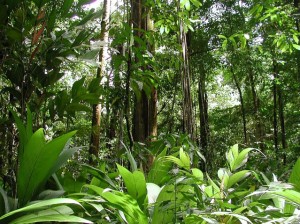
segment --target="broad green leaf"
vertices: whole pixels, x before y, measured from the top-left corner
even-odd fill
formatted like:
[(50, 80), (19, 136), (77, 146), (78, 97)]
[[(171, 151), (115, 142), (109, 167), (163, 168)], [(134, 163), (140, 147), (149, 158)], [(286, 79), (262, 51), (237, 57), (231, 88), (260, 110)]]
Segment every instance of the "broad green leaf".
[(209, 197), (214, 198), (221, 198), (220, 191), (220, 189), (214, 181), (207, 175), (208, 180), (208, 184), (209, 182), (210, 186), (205, 187), (205, 191), (208, 195)]
[(53, 166), (55, 166), (60, 153), (61, 153), (68, 140), (77, 132), (75, 131), (71, 132), (63, 135), (51, 141), (46, 144), (43, 129), (39, 129), (33, 134), (26, 145), (25, 145), (23, 157), (20, 158), (20, 166), (18, 172), (17, 187), (18, 185), (18, 196), (20, 205), (26, 204), (32, 197), (38, 193), (37, 191), (47, 180), (52, 174)]
[(225, 50), (226, 50), (228, 42), (227, 38), (226, 40), (223, 41), (222, 45), (222, 49)]
[[(289, 178), (289, 183), (292, 183), (298, 192), (300, 191), (300, 157), (295, 164), (292, 170), (291, 174)], [(294, 206), (290, 204), (285, 204), (284, 211), (284, 213), (291, 214), (293, 214), (295, 210), (295, 206)]]
[(187, 224), (200, 224), (204, 223), (213, 224), (219, 224), (219, 222), (215, 219), (209, 217), (209, 218), (204, 216), (204, 215), (199, 216), (195, 215), (189, 215), (184, 219), (184, 223)]
[(38, 222), (36, 221), (40, 218), (46, 217), (44, 216), (60, 215), (64, 217), (71, 215), (74, 213), (72, 209), (69, 207), (65, 205), (60, 205), (62, 206), (53, 207), (48, 209), (37, 211), (36, 211), (33, 213), (21, 216), (21, 217), (14, 220), (13, 221), (12, 223), (16, 224), (29, 223), (33, 222), (31, 223)]
[(124, 147), (126, 151), (127, 157), (130, 163), (131, 169), (132, 171), (136, 171), (137, 169), (137, 164), (129, 148), (121, 141), (121, 142)]
[(296, 44), (293, 44), (293, 47), (298, 50), (300, 50), (300, 45)]
[(80, 111), (91, 112), (91, 107), (87, 106), (83, 104), (77, 103), (71, 103), (67, 105), (65, 109), (68, 112), (78, 112)]
[(75, 1), (72, 0), (64, 0), (63, 4), (61, 10), (62, 8), (63, 14), (67, 14), (69, 11), (71, 7), (73, 2)]
[(21, 31), (15, 27), (8, 27), (6, 31), (6, 34), (10, 41), (13, 42), (21, 42), (23, 40), (23, 36)]
[(240, 171), (230, 176), (229, 177), (228, 183), (227, 187), (229, 188), (235, 184), (249, 176), (252, 173), (248, 170), (243, 170), (241, 171)]
[(297, 35), (293, 35), (293, 38), (296, 44), (300, 43), (299, 42), (299, 39)]
[(246, 149), (245, 149), (239, 153), (238, 150), (238, 145), (236, 144), (226, 153), (226, 157), (229, 164), (230, 168), (232, 172), (244, 165), (247, 162), (248, 158), (248, 153), (252, 150), (254, 150), (250, 148)]
[(191, 7), (190, 2), (191, 1), (187, 0), (185, 1), (185, 5), (184, 5), (186, 9), (186, 10), (190, 11)]
[(191, 170), (193, 175), (194, 176), (200, 180), (203, 181), (203, 178), (204, 176), (202, 171), (196, 168), (192, 168)]
[(152, 219), (152, 224), (161, 223), (174, 223), (175, 218), (176, 214), (176, 211), (174, 211), (175, 205), (174, 207), (175, 196), (175, 192), (174, 185), (165, 185), (161, 190), (157, 198), (155, 207), (154, 208)]
[(243, 36), (240, 37), (241, 44), (241, 48), (245, 48), (247, 43), (247, 39)]
[(21, 208), (8, 213), (0, 217), (0, 221), (5, 219), (6, 218), (11, 217), (19, 213), (24, 212), (31, 212), (43, 210), (44, 208), (48, 208), (52, 206), (61, 205), (71, 204), (76, 205), (82, 207), (79, 202), (76, 201), (72, 199), (66, 198), (55, 198), (57, 199), (52, 199), (40, 201)]
[(235, 48), (237, 48), (237, 44), (235, 38), (234, 37), (236, 36), (233, 35), (229, 37), (229, 39), (234, 47)]
[[(71, 47), (77, 47), (81, 45), (89, 36), (90, 34), (91, 36), (91, 33), (84, 29), (80, 31), (78, 35), (75, 39), (74, 42), (73, 42)], [(89, 18), (91, 19), (93, 18), (95, 14), (91, 14), (93, 15)]]
[(241, 167), (247, 162), (248, 158), (248, 153), (254, 149), (249, 148), (247, 149), (245, 149), (239, 153), (238, 157), (235, 159), (235, 163), (233, 167), (233, 170), (231, 171), (233, 171)]
[(299, 192), (292, 190), (285, 190), (283, 191), (277, 191), (273, 193), (276, 195), (278, 195), (283, 197), (289, 201), (297, 205), (298, 206), (300, 206), (300, 192)]
[(166, 156), (166, 158), (165, 156), (166, 160), (171, 161), (176, 164), (180, 167), (182, 167), (183, 169), (184, 165), (184, 164), (180, 159), (173, 156)]
[(289, 178), (289, 183), (292, 183), (299, 192), (300, 190), (300, 159), (299, 157), (293, 168)]
[(182, 160), (183, 168), (185, 168), (186, 170), (190, 170), (190, 158), (188, 154), (184, 151), (183, 152), (183, 148), (180, 148), (179, 155), (181, 162)]
[(169, 173), (172, 167), (172, 163), (163, 158), (166, 156), (167, 148), (165, 148), (155, 159), (149, 172), (147, 178), (147, 182), (155, 183), (156, 184), (160, 186), (164, 185), (166, 183), (171, 179), (171, 175)]
[(104, 183), (105, 183), (106, 186), (105, 187), (109, 186), (113, 188), (114, 189), (116, 189), (116, 187), (112, 180), (102, 171), (91, 166), (84, 164), (82, 164), (82, 166), (88, 173), (97, 178)]
[(190, 1), (188, 0), (180, 0), (180, 8), (183, 9), (187, 1)]
[(116, 191), (109, 192), (107, 191), (101, 194), (102, 197), (109, 202), (110, 205), (124, 212), (128, 223), (137, 224), (147, 224), (148, 222), (146, 215), (142, 212), (136, 200), (134, 199), (129, 195)]
[[(221, 186), (225, 186), (224, 187), (225, 188), (230, 188), (228, 187), (229, 175), (228, 170), (227, 170), (223, 168), (222, 168), (218, 170), (218, 176), (221, 182)], [(222, 188), (224, 188), (222, 187), (220, 187)]]
[(100, 196), (102, 195), (104, 189), (100, 187), (93, 185), (84, 185), (84, 187), (86, 187), (92, 190)]
[(196, 7), (198, 8), (199, 7), (202, 5), (200, 1), (196, 0), (191, 0), (192, 4)]
[(83, 86), (85, 81), (85, 77), (82, 77), (82, 78), (74, 82), (74, 84), (73, 84), (71, 92), (72, 92), (72, 97), (73, 99), (77, 97), (77, 96), (82, 94), (82, 91), (84, 87)]
[(69, 143), (68, 145), (67, 143), (62, 151), (59, 155), (55, 163), (52, 168), (51, 173), (54, 173), (59, 169), (71, 158), (74, 153), (80, 149), (84, 148), (82, 147), (69, 147)]
[(228, 38), (226, 36), (222, 35), (218, 35), (219, 38), (226, 40)]
[(88, 87), (89, 92), (93, 93), (97, 93), (95, 92), (99, 91), (100, 88), (101, 78), (93, 78)]
[(97, 204), (93, 203), (87, 201), (86, 203), (93, 207), (97, 212), (100, 212), (104, 210), (104, 208), (101, 204)]
[(251, 9), (249, 12), (249, 14), (253, 15), (257, 12), (261, 5), (259, 4), (255, 4)]
[(26, 215), (23, 219), (21, 218), (16, 221), (11, 222), (10, 224), (24, 224), (37, 223), (54, 222), (73, 223), (85, 223), (90, 224), (94, 223), (86, 219), (81, 218), (76, 216), (70, 215), (55, 214), (53, 215), (48, 215), (35, 217), (29, 218)]
[(49, 199), (58, 198), (63, 196), (65, 192), (64, 190), (46, 190), (42, 192), (41, 192), (38, 197), (39, 200), (44, 200)]
[(144, 204), (147, 194), (146, 183), (144, 175), (141, 171), (135, 171), (132, 173), (121, 165), (117, 164), (117, 169), (118, 167), (119, 172), (123, 179), (129, 195), (136, 199), (139, 205), (142, 210), (144, 209)]

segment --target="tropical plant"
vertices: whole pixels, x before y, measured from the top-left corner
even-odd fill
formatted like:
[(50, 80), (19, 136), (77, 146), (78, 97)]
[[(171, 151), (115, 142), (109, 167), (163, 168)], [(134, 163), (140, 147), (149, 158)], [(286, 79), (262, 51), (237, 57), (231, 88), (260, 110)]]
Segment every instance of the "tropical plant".
[[(250, 152), (256, 156), (263, 156), (258, 150), (249, 148), (240, 151), (235, 144), (226, 154), (227, 168), (220, 168), (214, 180), (208, 173), (204, 174), (200, 169), (191, 166), (191, 159), (187, 152), (181, 147), (178, 152), (169, 156), (157, 156), (148, 176), (136, 169), (132, 172), (117, 163), (117, 170), (123, 181), (110, 180), (101, 170), (93, 169), (93, 176), (99, 181), (93, 181), (84, 187), (82, 193), (70, 195), (84, 204), (92, 216), (89, 220), (99, 220), (99, 218), (124, 223), (248, 223), (287, 223), (299, 221), (300, 192), (298, 191), (299, 169), (299, 159), (292, 172), (289, 183), (279, 182), (274, 174), (274, 179), (271, 183), (264, 174), (248, 169), (241, 169), (246, 166)], [(158, 184), (152, 183), (153, 177), (151, 172), (158, 171), (158, 167), (165, 169), (165, 179)], [(162, 173), (155, 173), (162, 177)]]
[[(89, 221), (71, 215), (75, 212), (67, 205), (74, 205), (81, 206), (77, 201), (65, 198), (57, 198), (64, 195), (64, 191), (59, 183), (55, 173), (80, 147), (70, 147), (70, 139), (76, 132), (76, 130), (60, 136), (50, 141), (46, 142), (43, 129), (39, 129), (33, 133), (32, 120), (32, 114), (29, 108), (27, 108), (27, 124), (24, 125), (21, 120), (14, 111), (11, 111), (15, 119), (19, 134), (20, 143), (18, 153), (17, 188), (17, 198), (13, 198), (6, 193), (1, 187), (0, 189), (1, 195), (0, 199), (1, 209), (0, 223), (32, 223), (44, 221), (59, 221), (61, 222), (68, 221), (90, 223)], [(56, 182), (58, 190), (53, 190), (45, 189), (45, 185), (51, 176)]]

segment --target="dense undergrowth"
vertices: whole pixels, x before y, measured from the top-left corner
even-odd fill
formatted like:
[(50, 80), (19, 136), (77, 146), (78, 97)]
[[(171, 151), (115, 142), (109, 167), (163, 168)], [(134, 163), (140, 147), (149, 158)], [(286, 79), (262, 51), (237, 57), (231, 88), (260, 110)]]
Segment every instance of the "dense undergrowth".
[(153, 143), (149, 148), (155, 159), (148, 172), (143, 172), (132, 153), (128, 150), (122, 164), (111, 167), (101, 162), (98, 168), (82, 164), (77, 164), (81, 168), (76, 180), (73, 179), (72, 174), (65, 169), (59, 169), (79, 148), (71, 147), (70, 139), (76, 132), (70, 132), (46, 143), (42, 129), (32, 132), (31, 113), (27, 115), (28, 125), (23, 125), (20, 119), (14, 114), (17, 126), (20, 133), (19, 166), (17, 177), (17, 198), (13, 198), (0, 187), (0, 224), (9, 223), (18, 224), (42, 222), (99, 223), (151, 223), (155, 224), (180, 223), (194, 224), (201, 223), (300, 223), (300, 158), (295, 164), (286, 183), (279, 180), (274, 173), (270, 180), (264, 173), (247, 166), (248, 158), (261, 158), (255, 162), (260, 163), (263, 155), (259, 150), (250, 148), (240, 150), (237, 144), (233, 146), (226, 152), (226, 164), (215, 173), (209, 171), (203, 172), (200, 168), (200, 163), (205, 164), (205, 159), (186, 137), (166, 137)]

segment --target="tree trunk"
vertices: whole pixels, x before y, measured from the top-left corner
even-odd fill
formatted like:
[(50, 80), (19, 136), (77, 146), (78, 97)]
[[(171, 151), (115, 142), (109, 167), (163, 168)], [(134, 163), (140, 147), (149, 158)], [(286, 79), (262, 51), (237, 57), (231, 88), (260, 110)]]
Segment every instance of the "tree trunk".
[(279, 156), (278, 139), (278, 130), (277, 113), (277, 78), (277, 68), (275, 63), (273, 60), (274, 71), (273, 78), (274, 76), (273, 85), (273, 120), (274, 138), (274, 147), (277, 160), (278, 158), (279, 160)]
[(231, 72), (233, 76), (234, 82), (237, 88), (239, 95), (241, 105), (241, 109), (243, 124), (243, 131), (244, 139), (244, 143), (247, 144), (247, 135), (246, 120), (245, 109), (243, 97), (240, 85), (234, 72), (232, 66), (231, 67)]
[[(188, 43), (187, 39), (187, 35), (184, 30), (184, 25), (182, 20), (180, 20), (179, 28), (180, 34), (179, 39), (182, 49), (181, 55), (182, 59), (181, 74), (181, 79), (183, 95), (183, 102), (182, 106), (183, 114), (183, 132), (184, 132), (190, 135), (191, 139), (195, 140), (194, 131), (194, 121), (192, 101), (190, 87), (190, 72)], [(179, 13), (180, 9), (179, 5), (178, 4), (177, 9)]]
[(198, 99), (199, 105), (200, 125), (200, 146), (206, 159), (206, 163), (208, 167), (202, 166), (202, 170), (204, 171), (208, 168), (212, 166), (211, 160), (212, 158), (212, 154), (208, 152), (209, 133), (208, 112), (208, 103), (206, 89), (206, 76), (203, 70), (202, 76), (201, 74), (198, 83)]
[[(100, 141), (100, 132), (101, 110), (101, 105), (100, 103), (92, 106), (93, 110), (92, 121), (92, 130), (90, 143), (89, 154), (90, 154), (89, 163), (92, 165), (96, 164), (96, 161), (93, 160), (93, 157), (98, 157)], [(101, 31), (99, 40), (104, 43), (107, 44), (108, 40), (108, 28), (110, 9), (110, 0), (104, 0), (103, 5), (103, 12), (101, 26)], [(96, 77), (99, 78), (103, 77), (106, 64), (105, 63), (105, 58), (107, 54), (107, 46), (103, 46), (100, 50), (99, 53), (99, 57), (100, 67), (98, 67)]]
[[(135, 100), (133, 116), (133, 140), (138, 142), (147, 143), (151, 142), (157, 135), (157, 90), (153, 85), (151, 88), (150, 96), (147, 96), (144, 90), (141, 91), (141, 98), (139, 99), (135, 96)], [(142, 49), (142, 46), (136, 41), (134, 45), (136, 51), (147, 51), (154, 54), (154, 46), (149, 43), (146, 38), (145, 33), (153, 30), (153, 22), (150, 16), (150, 9), (145, 6), (146, 0), (131, 0), (132, 16), (132, 23), (134, 31), (134, 35), (138, 37), (144, 41), (148, 49)], [(153, 155), (146, 155), (148, 161), (141, 164), (146, 171), (152, 165), (153, 159)], [(151, 71), (152, 69), (146, 66), (142, 66), (139, 68), (143, 71)], [(134, 62), (139, 62), (137, 56)]]
[[(144, 144), (147, 140), (152, 141), (149, 137), (157, 135), (157, 92), (156, 88), (152, 85), (150, 96), (147, 96), (144, 90), (142, 90), (141, 95), (141, 99), (135, 99), (134, 115), (133, 122), (133, 137), (134, 141), (143, 142)], [(131, 2), (132, 10), (132, 18), (133, 28), (138, 30), (134, 30), (134, 35), (137, 36), (146, 42), (147, 41), (145, 37), (144, 32), (153, 30), (153, 23), (150, 17), (150, 10), (145, 5), (145, 0), (134, 0)], [(146, 51), (147, 50), (153, 54), (154, 52), (154, 46), (150, 45), (150, 43), (146, 43), (147, 47)], [(136, 50), (141, 50), (139, 43), (135, 42), (134, 47), (135, 45)], [(151, 70), (151, 68), (147, 67), (141, 67), (142, 70)], [(138, 62), (137, 57), (134, 61)]]
[(278, 108), (279, 116), (281, 131), (281, 139), (283, 155), (283, 164), (285, 167), (286, 163), (286, 151), (287, 147), (286, 136), (285, 126), (284, 109), (284, 104), (283, 100), (282, 91), (280, 86), (279, 85), (277, 89), (278, 93)]
[(260, 148), (263, 149), (263, 147), (264, 147), (262, 142), (263, 140), (263, 133), (261, 121), (259, 111), (259, 103), (260, 105), (259, 99), (257, 95), (255, 87), (254, 76), (252, 68), (250, 66), (248, 75), (249, 79), (252, 96), (253, 102), (253, 106), (255, 122), (255, 133), (256, 141), (260, 142)]

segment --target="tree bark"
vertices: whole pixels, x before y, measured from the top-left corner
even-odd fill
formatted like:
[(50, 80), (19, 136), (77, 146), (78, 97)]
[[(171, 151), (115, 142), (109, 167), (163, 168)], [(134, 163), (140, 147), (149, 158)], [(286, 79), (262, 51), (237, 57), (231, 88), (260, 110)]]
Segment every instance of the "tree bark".
[(241, 109), (243, 124), (243, 131), (244, 139), (244, 143), (247, 144), (247, 132), (246, 123), (247, 125), (246, 121), (245, 108), (244, 103), (243, 96), (240, 85), (234, 72), (232, 66), (231, 67), (231, 72), (233, 76), (234, 82), (237, 88), (239, 95), (241, 105)]
[[(151, 136), (155, 137), (157, 134), (157, 92), (156, 88), (152, 85), (150, 96), (147, 96), (144, 90), (141, 91), (141, 99), (135, 98), (135, 102), (133, 122), (133, 137), (134, 141), (141, 142), (145, 143), (147, 140), (151, 141)], [(147, 50), (153, 54), (154, 54), (154, 48), (146, 39), (144, 34), (145, 32), (153, 30), (153, 23), (150, 17), (150, 9), (145, 6), (145, 0), (134, 0), (131, 2), (132, 10), (132, 23), (135, 30), (134, 35), (145, 41), (147, 46)], [(136, 50), (141, 50), (141, 47), (138, 42), (134, 42), (134, 46)], [(148, 67), (143, 66), (139, 68), (144, 71), (152, 69)], [(137, 58), (135, 58), (135, 62), (139, 62)]]
[(278, 129), (277, 112), (277, 77), (277, 68), (275, 62), (273, 61), (274, 72), (273, 77), (274, 78), (273, 83), (273, 129), (274, 129), (273, 133), (275, 154), (276, 154), (276, 158), (279, 159), (279, 155), (278, 138)]
[[(194, 131), (194, 119), (192, 102), (190, 86), (190, 76), (189, 51), (188, 46), (187, 35), (184, 30), (184, 25), (182, 20), (180, 18), (179, 25), (179, 32), (180, 30), (179, 36), (180, 34), (179, 39), (182, 49), (181, 56), (182, 60), (181, 71), (181, 79), (183, 95), (182, 109), (183, 111), (183, 132), (187, 133), (191, 138), (193, 140), (195, 140)], [(177, 7), (178, 13), (180, 10), (180, 8), (178, 4)]]
[(281, 130), (281, 139), (283, 155), (283, 164), (285, 167), (286, 163), (286, 152), (287, 146), (286, 135), (285, 126), (284, 109), (284, 105), (282, 93), (282, 90), (280, 86), (279, 85), (277, 89), (278, 93), (278, 108), (279, 118)]
[[(101, 111), (101, 103), (92, 105), (93, 110), (92, 119), (92, 128), (90, 144), (89, 151), (90, 156), (89, 159), (89, 163), (92, 165), (96, 164), (96, 161), (94, 161), (93, 157), (98, 157), (100, 142), (100, 133)], [(103, 11), (100, 36), (99, 40), (104, 43), (107, 44), (108, 40), (108, 28), (110, 9), (110, 0), (104, 0), (103, 5)], [(100, 64), (98, 68), (97, 67), (97, 72), (96, 77), (99, 78), (103, 77), (106, 64), (105, 62), (105, 58), (107, 54), (107, 46), (104, 46), (100, 49), (99, 54), (99, 60)]]
[(207, 152), (208, 143), (209, 139), (209, 133), (208, 114), (208, 105), (206, 89), (205, 84), (206, 80), (205, 79), (205, 74), (202, 75), (201, 74), (198, 83), (198, 94), (200, 121), (200, 146), (205, 153), (205, 157), (208, 157)]
[(255, 87), (254, 76), (252, 68), (250, 66), (248, 75), (249, 79), (252, 96), (253, 104), (254, 115), (255, 121), (255, 136), (257, 141), (260, 142), (260, 148), (263, 149), (263, 147), (264, 147), (262, 142), (263, 140), (263, 133), (259, 110), (260, 104)]

